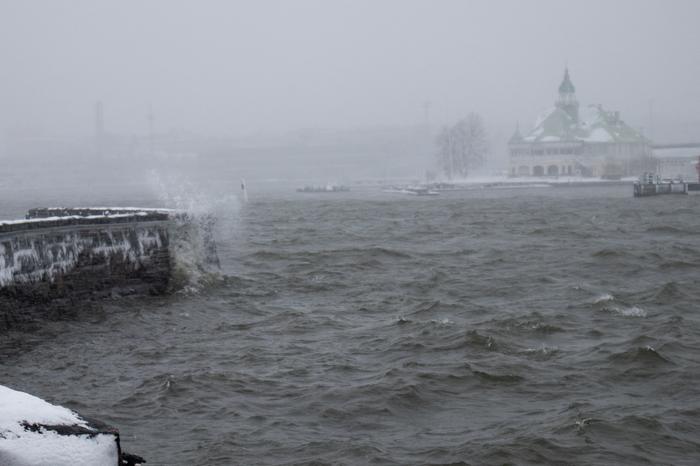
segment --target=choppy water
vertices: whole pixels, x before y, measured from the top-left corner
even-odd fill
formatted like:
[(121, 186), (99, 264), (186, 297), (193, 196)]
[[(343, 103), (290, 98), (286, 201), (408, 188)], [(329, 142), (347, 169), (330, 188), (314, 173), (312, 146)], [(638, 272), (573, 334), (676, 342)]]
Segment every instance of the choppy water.
[(227, 279), (196, 294), (115, 301), (39, 328), (0, 336), (0, 383), (36, 394), (120, 427), (125, 449), (146, 457), (150, 464), (178, 465), (279, 464), (698, 464), (700, 460), (700, 196), (632, 199), (631, 187), (526, 189), (453, 193), (434, 198), (414, 198), (378, 193), (273, 195), (252, 200), (242, 211), (231, 240), (220, 247)]

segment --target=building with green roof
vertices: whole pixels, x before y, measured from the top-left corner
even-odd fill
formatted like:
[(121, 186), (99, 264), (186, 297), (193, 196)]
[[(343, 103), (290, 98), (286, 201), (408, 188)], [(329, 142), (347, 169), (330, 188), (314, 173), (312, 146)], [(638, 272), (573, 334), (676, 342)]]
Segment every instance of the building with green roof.
[(510, 159), (509, 176), (577, 176), (610, 177), (635, 176), (653, 166), (649, 140), (624, 122), (617, 111), (607, 111), (600, 105), (590, 105), (581, 109), (567, 68), (559, 88), (555, 105), (538, 117), (532, 130), (523, 137), (518, 127), (508, 143)]

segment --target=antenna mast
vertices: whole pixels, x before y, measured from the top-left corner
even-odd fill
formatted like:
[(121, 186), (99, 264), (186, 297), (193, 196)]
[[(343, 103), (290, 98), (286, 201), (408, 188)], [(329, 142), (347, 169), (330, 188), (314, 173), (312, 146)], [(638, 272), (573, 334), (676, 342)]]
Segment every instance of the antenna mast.
[(152, 105), (149, 105), (149, 112), (147, 117), (148, 121), (149, 129), (149, 144), (150, 156), (153, 157), (154, 155), (154, 120), (155, 120), (153, 112)]

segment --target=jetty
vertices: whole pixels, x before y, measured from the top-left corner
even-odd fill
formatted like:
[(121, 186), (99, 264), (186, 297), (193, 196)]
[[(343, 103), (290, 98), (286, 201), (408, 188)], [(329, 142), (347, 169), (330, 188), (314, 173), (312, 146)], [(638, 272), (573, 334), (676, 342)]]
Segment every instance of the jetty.
[(49, 311), (53, 314), (104, 298), (138, 294), (151, 295), (163, 294), (171, 289), (176, 256), (184, 243), (190, 249), (197, 247), (204, 250), (202, 259), (217, 263), (216, 249), (211, 233), (211, 222), (193, 222), (191, 216), (185, 212), (167, 209), (109, 207), (99, 208), (59, 208), (32, 208), (22, 220), (0, 221), (0, 331), (17, 323), (39, 319)]
[(328, 184), (324, 186), (314, 186), (308, 185), (301, 188), (299, 188), (295, 191), (302, 193), (328, 193), (349, 192), (351, 187), (340, 185)]
[(662, 179), (657, 175), (650, 173), (646, 173), (641, 176), (639, 180), (634, 183), (633, 188), (634, 197), (643, 197), (667, 194), (688, 194), (688, 183), (687, 183), (681, 179)]

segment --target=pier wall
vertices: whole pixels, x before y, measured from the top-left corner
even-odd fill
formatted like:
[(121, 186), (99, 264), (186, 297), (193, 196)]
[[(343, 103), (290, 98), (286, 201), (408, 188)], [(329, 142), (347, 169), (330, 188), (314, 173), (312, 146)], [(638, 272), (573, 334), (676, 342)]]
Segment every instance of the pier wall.
[(68, 308), (76, 304), (110, 296), (139, 293), (158, 294), (167, 291), (171, 273), (170, 241), (171, 217), (167, 212), (120, 209), (36, 209), (30, 212), (25, 220), (0, 223), (0, 329), (32, 318), (38, 312)]
[(665, 183), (634, 183), (634, 197), (643, 197), (660, 195), (665, 194), (688, 194), (688, 183), (681, 182), (671, 183), (673, 182)]

